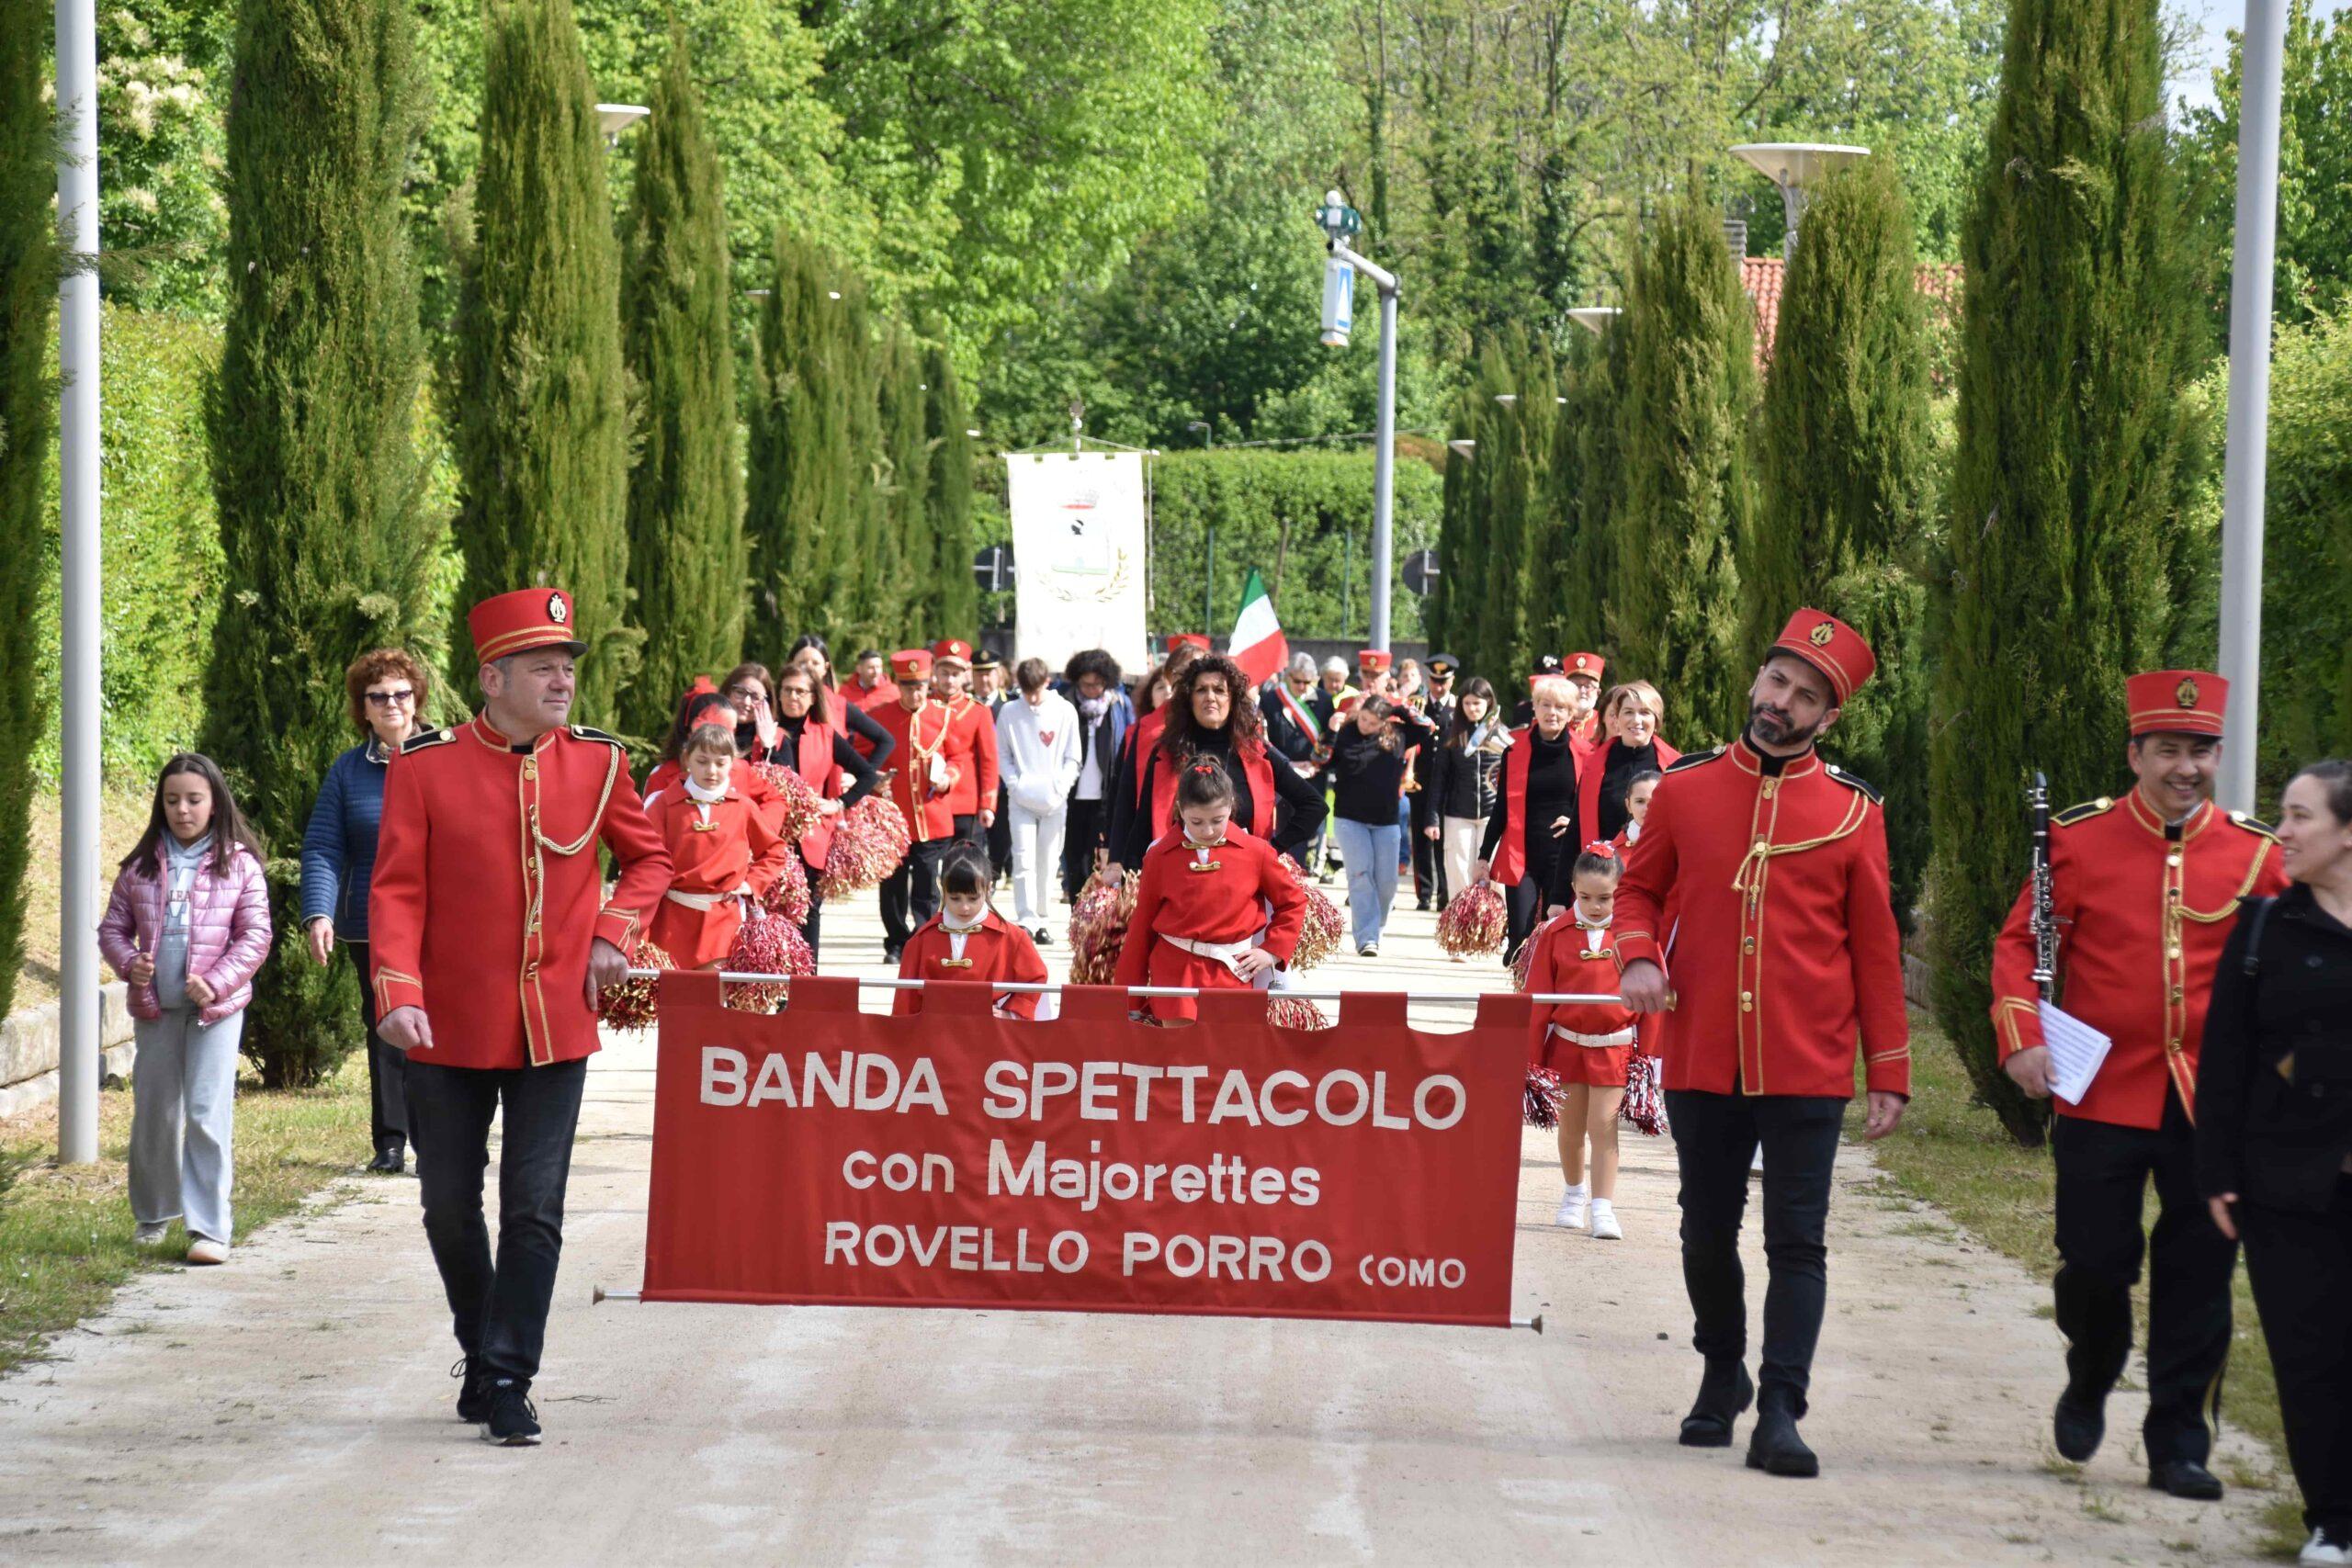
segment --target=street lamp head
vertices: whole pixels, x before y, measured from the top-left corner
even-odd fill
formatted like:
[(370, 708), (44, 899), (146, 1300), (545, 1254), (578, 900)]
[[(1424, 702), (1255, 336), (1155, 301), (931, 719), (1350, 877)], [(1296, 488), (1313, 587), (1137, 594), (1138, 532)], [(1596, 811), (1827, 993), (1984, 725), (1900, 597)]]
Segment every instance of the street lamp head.
[(1871, 155), (1869, 148), (1848, 144), (1808, 143), (1762, 143), (1735, 145), (1729, 151), (1778, 186), (1783, 200), (1786, 227), (1783, 246), (1784, 255), (1792, 255), (1802, 217), (1807, 204), (1809, 188), (1835, 171)]
[(1619, 307), (1582, 307), (1571, 309), (1567, 313), (1576, 323), (1596, 335), (1603, 334), (1611, 323), (1623, 312)]
[(594, 106), (598, 127), (609, 148), (615, 146), (622, 133), (650, 115), (650, 109), (645, 106), (599, 103)]
[(1494, 394), (1494, 400), (1507, 407), (1513, 407), (1519, 400), (1518, 395), (1513, 393)]

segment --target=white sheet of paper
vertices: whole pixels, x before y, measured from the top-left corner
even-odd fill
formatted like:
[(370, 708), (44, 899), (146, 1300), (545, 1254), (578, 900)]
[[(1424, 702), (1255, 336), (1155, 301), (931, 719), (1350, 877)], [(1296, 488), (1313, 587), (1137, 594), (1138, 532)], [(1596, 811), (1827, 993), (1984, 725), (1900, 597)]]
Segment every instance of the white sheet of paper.
[(2053, 1094), (2070, 1104), (2078, 1104), (2110, 1049), (2111, 1038), (2045, 1000), (2038, 1004), (2045, 1045), (2050, 1049)]

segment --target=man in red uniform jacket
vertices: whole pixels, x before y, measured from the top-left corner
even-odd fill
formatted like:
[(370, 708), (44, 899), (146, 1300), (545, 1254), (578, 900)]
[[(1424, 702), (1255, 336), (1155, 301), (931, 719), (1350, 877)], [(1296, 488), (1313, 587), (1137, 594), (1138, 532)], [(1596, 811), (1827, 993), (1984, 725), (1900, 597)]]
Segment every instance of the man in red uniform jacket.
[[(840, 697), (870, 717), (879, 718), (882, 710), (899, 702), (899, 688), (887, 674), (887, 662), (881, 653), (867, 649), (857, 655), (851, 682), (839, 687)], [(840, 726), (860, 755), (871, 759), (875, 744), (845, 725)]]
[[(469, 724), (413, 738), (390, 765), (368, 910), (380, 1036), (406, 1054), (411, 1139), (418, 1152), (424, 1224), (464, 1356), (458, 1413), (495, 1443), (535, 1444), (541, 1432), (527, 1393), (537, 1371), (561, 1242), (562, 1204), (588, 1056), (598, 1049), (595, 1011), (599, 989), (620, 982), (637, 942), (672, 880), (672, 863), (631, 783), (622, 745), (605, 732), (568, 724), (580, 643), (568, 594), (543, 587), (499, 595), (475, 605), (469, 618), (486, 705)], [(493, 1260), (481, 1197), (491, 1121), (502, 1111), (501, 1220)], [(597, 844), (614, 852), (618, 884), (604, 899)]]
[(1775, 1475), (1814, 1476), (1819, 1462), (1798, 1433), (1826, 1301), (1825, 1228), (1834, 1159), (1860, 1055), (1870, 1096), (1869, 1137), (1892, 1133), (1908, 1099), (1909, 1061), (1898, 930), (1891, 904), (1884, 821), (1876, 791), (1818, 756), (1814, 746), (1875, 667), (1864, 639), (1832, 615), (1800, 609), (1770, 650), (1751, 689), (1749, 725), (1732, 746), (1680, 758), (1658, 785), (1621, 886), (1616, 924), (1625, 1002), (1645, 1013), (1669, 1007), (1662, 949), (1668, 908), (1675, 911), (1674, 976), (1680, 995), (1657, 1029), (1679, 1168), (1683, 1268), (1705, 1374), (1679, 1439), (1690, 1447), (1727, 1447), (1752, 1390), (1744, 1361), (1747, 1327), (1738, 1237), (1752, 1154), (1763, 1146), (1763, 1220), (1769, 1270), (1758, 1414), (1746, 1462)]
[(951, 808), (952, 764), (947, 749), (955, 720), (944, 705), (932, 701), (933, 656), (921, 648), (895, 652), (890, 660), (899, 700), (871, 715), (892, 738), (894, 770), (888, 775), (891, 798), (910, 823), (910, 841), (906, 856), (879, 887), (878, 903), (885, 928), (884, 959), (896, 964), (913, 931), (938, 911), (938, 872), (946, 851), (955, 840), (955, 821)]
[(952, 721), (944, 753), (954, 776), (946, 795), (956, 840), (987, 851), (987, 833), (995, 822), (999, 781), (998, 745), (992, 710), (970, 694), (973, 652), (968, 642), (946, 637), (931, 649), (933, 698), (945, 708)]
[[(2053, 1283), (2058, 1325), (2068, 1340), (2068, 1381), (2052, 1417), (2056, 1445), (2066, 1459), (2087, 1461), (2104, 1437), (2104, 1402), (2126, 1363), (2132, 1337), (2131, 1290), (2142, 1272), (2143, 1190), (2153, 1176), (2160, 1202), (2150, 1267), (2149, 1406), (2143, 1430), (2152, 1486), (2188, 1499), (2217, 1499), (2223, 1488), (2207, 1468), (2212, 1437), (2205, 1415), (2229, 1352), (2235, 1245), (2213, 1225), (2193, 1174), (2194, 1092), (2204, 1016), (2216, 967), (2242, 898), (2278, 893), (2287, 883), (2268, 829), (2239, 814), (2220, 812), (2209, 798), (2221, 759), (2226, 682), (2205, 671), (2165, 671), (2130, 677), (2128, 761), (2137, 782), (2120, 800), (2103, 797), (2057, 814), (2049, 837), (2053, 914), (2063, 936), (2053, 999), (2066, 1013), (2110, 1037), (2111, 1048), (2077, 1104), (2055, 1100), (2056, 1239), (2062, 1261)], [(2029, 877), (1996, 943), (1992, 971), (1992, 1015), (2005, 1070), (2032, 1097), (2052, 1094), (2051, 1054), (2044, 1043)]]

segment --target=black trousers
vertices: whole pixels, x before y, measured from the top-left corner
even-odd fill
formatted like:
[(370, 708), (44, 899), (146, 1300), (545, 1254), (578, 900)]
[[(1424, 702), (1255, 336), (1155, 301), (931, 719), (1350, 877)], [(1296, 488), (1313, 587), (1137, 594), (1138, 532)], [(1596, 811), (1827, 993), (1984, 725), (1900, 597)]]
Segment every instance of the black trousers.
[(1437, 825), (1437, 818), (1427, 804), (1427, 789), (1410, 795), (1409, 835), (1411, 845), (1410, 862), (1417, 901), (1442, 903), (1445, 896), (1442, 884), (1442, 863), (1438, 841), (1426, 836), (1426, 829)]
[[(411, 1062), (408, 1070), (409, 1104), (427, 1238), (443, 1281), (457, 1339), (479, 1370), (526, 1382), (537, 1376), (560, 1251), (564, 1200), (587, 1063), (582, 1059), (544, 1067), (471, 1069)], [(503, 1111), (498, 1238), (493, 1258), (481, 1204), (492, 1115)]]
[(2340, 1179), (2332, 1208), (2322, 1213), (2294, 1213), (2242, 1203), (2237, 1207), (2248, 1272), (2276, 1375), (2290, 1463), (2304, 1501), (2305, 1528), (2352, 1535), (2352, 1319), (2344, 1309), (2352, 1290), (2352, 1175)]
[(363, 941), (344, 942), (358, 972), (367, 1039), (371, 1103), (371, 1145), (377, 1153), (404, 1150), (408, 1140), (405, 1080), (407, 1055), (380, 1039), (376, 1032), (379, 1018), (370, 976), (368, 943)]
[[(2055, 1233), (2062, 1263), (2053, 1280), (2057, 1324), (2067, 1338), (2070, 1385), (2083, 1394), (2103, 1398), (2124, 1370), (2132, 1340), (2131, 1291), (2149, 1253), (2148, 1413), (2143, 1428), (2150, 1465), (2180, 1461), (2206, 1461), (2212, 1440), (2206, 1413), (2217, 1392), (2231, 1340), (2231, 1285), (2236, 1246), (2217, 1230), (2194, 1177), (2192, 1129), (2175, 1095), (2168, 1092), (2163, 1125), (2151, 1131), (2061, 1115), (2052, 1134), (2056, 1179)], [(2153, 1177), (2160, 1212), (2150, 1238), (2143, 1242), (2143, 1193)]]
[(1542, 851), (1531, 853), (1520, 882), (1506, 887), (1507, 936), (1502, 957), (1506, 968), (1511, 964), (1523, 942), (1543, 921), (1546, 889), (1551, 886), (1557, 865), (1557, 841), (1544, 839)]
[(939, 872), (943, 859), (956, 839), (934, 839), (913, 842), (898, 868), (880, 885), (879, 904), (888, 946), (903, 946), (917, 928), (937, 912), (939, 906)]
[(1074, 901), (1092, 874), (1094, 851), (1099, 847), (1107, 820), (1102, 799), (1069, 801), (1062, 874), (1065, 895)]
[(1839, 1097), (1753, 1096), (1679, 1090), (1666, 1094), (1680, 1176), (1681, 1253), (1686, 1289), (1694, 1314), (1693, 1347), (1708, 1360), (1745, 1359), (1747, 1336), (1744, 1272), (1737, 1247), (1753, 1156), (1760, 1142), (1765, 1152), (1762, 1201), (1764, 1245), (1769, 1274), (1763, 1310), (1763, 1349), (1758, 1378), (1759, 1399), (1783, 1401), (1802, 1417), (1826, 1303), (1826, 1224), (1832, 1175), (1847, 1100)]
[(807, 881), (808, 891), (808, 914), (799, 928), (814, 959), (819, 950), (821, 905), (823, 901), (820, 885), (823, 867), (807, 868)]
[(985, 831), (985, 844), (995, 880), (1001, 884), (1010, 876), (1012, 855), (1011, 828), (1007, 790), (1000, 784), (994, 807), (995, 820)]

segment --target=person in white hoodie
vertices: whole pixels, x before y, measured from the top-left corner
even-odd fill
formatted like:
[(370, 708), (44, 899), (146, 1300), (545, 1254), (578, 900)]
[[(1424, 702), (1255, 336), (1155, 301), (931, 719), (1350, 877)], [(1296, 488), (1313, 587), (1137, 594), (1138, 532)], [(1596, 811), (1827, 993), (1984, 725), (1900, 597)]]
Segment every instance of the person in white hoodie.
[(1004, 702), (996, 716), (1000, 770), (1010, 807), (1012, 840), (1012, 877), (1017, 922), (1041, 944), (1052, 940), (1045, 922), (1051, 887), (1058, 881), (1069, 797), (1080, 772), (1081, 751), (1079, 714), (1070, 702), (1049, 688), (1050, 672), (1043, 660), (1030, 657), (1014, 670), (1019, 699)]

